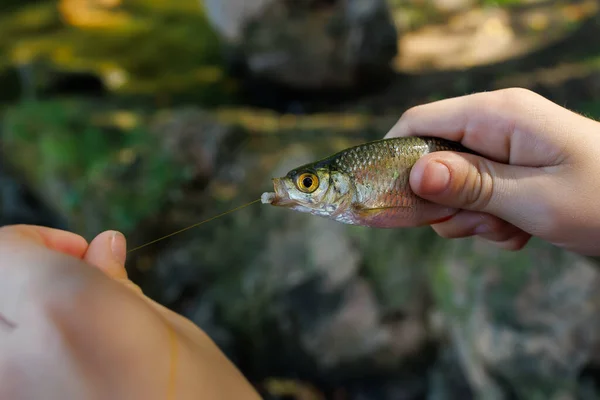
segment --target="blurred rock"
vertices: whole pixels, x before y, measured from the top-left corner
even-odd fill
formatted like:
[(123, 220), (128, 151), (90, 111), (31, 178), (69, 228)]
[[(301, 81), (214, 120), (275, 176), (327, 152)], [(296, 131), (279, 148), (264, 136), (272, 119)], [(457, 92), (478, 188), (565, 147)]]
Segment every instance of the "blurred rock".
[(436, 360), (430, 369), (429, 375), (427, 395), (426, 400), (453, 400), (457, 399), (464, 400), (475, 400), (473, 391), (460, 365), (460, 356), (457, 352), (455, 347), (444, 341), (439, 343), (439, 349)]
[(247, 138), (244, 131), (233, 126), (222, 124), (206, 111), (196, 108), (188, 108), (160, 113), (155, 117), (151, 127), (152, 132), (160, 138), (164, 150), (176, 158), (181, 165), (187, 166), (193, 180), (206, 180), (213, 176), (219, 166), (225, 164), (231, 156)]
[(600, 274), (596, 267), (587, 260), (534, 240), (524, 252), (506, 253), (475, 241), (465, 241), (454, 246), (452, 260), (444, 266), (449, 286), (446, 300), (443, 305), (449, 317), (453, 341), (458, 351), (474, 391), (482, 398), (499, 399), (515, 398), (524, 399), (576, 399), (578, 395), (578, 381), (580, 373), (593, 358), (595, 350), (600, 342)]
[[(2, 155), (4, 161), (17, 171), (36, 196), (43, 197), (49, 206), (66, 218), (68, 228), (90, 239), (104, 229), (118, 229), (128, 235), (146, 221), (153, 227), (135, 232), (133, 243), (151, 240), (181, 223), (187, 225), (188, 221), (178, 221), (177, 211), (166, 216), (159, 216), (159, 210), (170, 202), (184, 197), (179, 206), (195, 202), (192, 207), (198, 208), (197, 198), (214, 172), (216, 163), (223, 162), (231, 155), (221, 148), (237, 149), (240, 131), (236, 128), (224, 126), (201, 111), (187, 110), (162, 113), (149, 117), (87, 100), (79, 99), (75, 101), (42, 101), (26, 102), (8, 109), (3, 120)], [(168, 223), (155, 223), (157, 217), (165, 217)]]
[(302, 340), (306, 349), (316, 360), (321, 367), (330, 368), (341, 365), (347, 362), (361, 359), (379, 351), (389, 338), (387, 332), (381, 328), (379, 319), (380, 313), (377, 301), (367, 283), (361, 280), (357, 280), (350, 285), (342, 297), (340, 307), (318, 323), (316, 327), (304, 333)]
[(52, 210), (26, 186), (0, 162), (0, 226), (16, 224), (30, 224), (48, 226), (59, 228), (65, 228), (64, 222), (60, 216)]
[(248, 20), (254, 16), (260, 14), (265, 6), (274, 0), (199, 0), (202, 5), (209, 20), (213, 26), (227, 41), (235, 43), (243, 40), (243, 30)]
[[(479, 66), (489, 66), (510, 61), (523, 62), (523, 58), (557, 44), (571, 36), (577, 27), (581, 27), (586, 20), (597, 15), (599, 7), (597, 0), (582, 0), (572, 2), (563, 9), (552, 2), (544, 2), (529, 5), (517, 4), (513, 7), (488, 7), (484, 5), (468, 7), (470, 0), (434, 0), (435, 5), (451, 14), (442, 23), (426, 24), (416, 29), (402, 34), (398, 44), (399, 54), (393, 62), (394, 69), (399, 72), (422, 74), (426, 72), (457, 70)], [(506, 75), (506, 64), (502, 64), (498, 76)], [(401, 15), (395, 19), (403, 20)]]
[(455, 12), (462, 11), (474, 6), (478, 3), (474, 0), (432, 0), (432, 5), (438, 10), (442, 12), (450, 13)]
[(397, 52), (397, 34), (385, 0), (305, 0), (297, 1), (275, 0), (220, 0), (205, 2), (208, 14), (219, 31), (238, 49), (253, 77), (263, 78), (274, 83), (299, 89), (353, 88), (364, 77), (375, 77), (389, 70), (389, 65)]

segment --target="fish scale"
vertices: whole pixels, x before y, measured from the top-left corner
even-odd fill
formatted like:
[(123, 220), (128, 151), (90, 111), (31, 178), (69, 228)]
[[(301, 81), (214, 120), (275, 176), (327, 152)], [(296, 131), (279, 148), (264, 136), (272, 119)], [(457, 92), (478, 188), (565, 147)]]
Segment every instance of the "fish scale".
[[(410, 171), (415, 162), (424, 155), (432, 151), (453, 150), (461, 148), (456, 143), (434, 138), (408, 137), (409, 138), (388, 139), (357, 146), (337, 154), (331, 157), (339, 168), (353, 177), (357, 192), (357, 201), (367, 208), (375, 208), (395, 206), (412, 207), (414, 208), (405, 212), (411, 212), (424, 201), (412, 193), (409, 184)], [(351, 161), (347, 156), (348, 152), (353, 156)]]
[[(415, 195), (410, 188), (409, 179), (411, 170), (418, 159), (427, 154), (438, 151), (455, 151), (476, 154), (457, 142), (431, 137), (403, 137), (397, 138), (383, 139), (359, 145), (346, 149), (321, 160), (295, 168), (284, 177), (274, 179), (275, 193), (263, 193), (263, 203), (286, 207), (298, 211), (329, 218), (343, 223), (384, 228), (407, 226), (416, 226), (435, 223), (451, 217), (456, 210), (434, 204)], [(300, 188), (297, 177), (307, 174), (319, 182), (318, 186), (310, 193)]]

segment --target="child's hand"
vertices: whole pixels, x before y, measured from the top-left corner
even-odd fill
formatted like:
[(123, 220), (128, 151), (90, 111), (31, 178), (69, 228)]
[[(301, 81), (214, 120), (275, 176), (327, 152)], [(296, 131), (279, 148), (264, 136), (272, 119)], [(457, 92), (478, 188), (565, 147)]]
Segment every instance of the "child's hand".
[(440, 137), (460, 142), (485, 157), (449, 152), (432, 153), (419, 160), (413, 168), (410, 179), (412, 189), (419, 196), (440, 204), (463, 209), (450, 220), (433, 226), (438, 234), (447, 238), (454, 238), (478, 235), (513, 250), (522, 248), (533, 235), (570, 250), (587, 255), (600, 255), (600, 124), (559, 106), (526, 89), (507, 89), (444, 100), (409, 109), (385, 137), (418, 135)]
[(150, 300), (128, 279), (124, 266), (127, 245), (123, 236), (115, 232), (103, 232), (89, 244), (80, 236), (59, 230), (32, 226), (8, 226), (0, 229), (0, 399), (196, 399), (200, 396), (205, 399), (260, 399), (255, 391), (204, 332), (188, 320)]

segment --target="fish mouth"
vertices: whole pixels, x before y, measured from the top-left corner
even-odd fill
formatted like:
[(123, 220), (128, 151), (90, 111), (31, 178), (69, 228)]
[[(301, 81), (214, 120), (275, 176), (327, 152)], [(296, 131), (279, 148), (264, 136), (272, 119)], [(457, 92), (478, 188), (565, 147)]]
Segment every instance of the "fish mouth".
[(295, 201), (289, 198), (285, 185), (283, 178), (272, 178), (273, 183), (275, 192), (266, 192), (262, 194), (261, 199), (262, 204), (270, 204), (274, 206), (289, 207), (296, 205)]

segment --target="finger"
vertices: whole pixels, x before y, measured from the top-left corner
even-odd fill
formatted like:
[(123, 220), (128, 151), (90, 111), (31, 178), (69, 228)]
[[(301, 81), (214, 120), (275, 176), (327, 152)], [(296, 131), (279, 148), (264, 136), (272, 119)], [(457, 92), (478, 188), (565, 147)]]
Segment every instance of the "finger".
[(573, 132), (573, 126), (582, 127), (582, 123), (592, 129), (592, 121), (561, 107), (537, 94), (525, 89), (513, 88), (496, 91), (479, 93), (435, 102), (411, 108), (405, 112), (386, 137), (412, 136), (417, 135), (442, 137), (446, 139), (460, 142), (467, 147), (495, 161), (526, 166), (540, 166), (558, 163), (573, 136), (564, 132)]
[(451, 239), (477, 236), (502, 248), (509, 250), (519, 250), (523, 248), (531, 238), (531, 235), (512, 225), (498, 218), (488, 214), (468, 211), (461, 211), (448, 221), (438, 224), (432, 226), (436, 233), (442, 237)]
[(469, 154), (449, 152), (436, 152), (426, 155), (417, 161), (411, 171), (410, 184), (413, 191), (419, 196), (438, 204), (461, 209), (491, 214), (530, 233), (545, 233), (554, 227), (550, 226), (556, 218), (556, 207), (551, 204), (566, 187), (558, 188), (547, 170), (508, 165), (494, 162), (482, 157)]
[(526, 246), (532, 236), (526, 232), (520, 231), (514, 235), (503, 240), (493, 240), (497, 238), (486, 239), (482, 234), (481, 238), (501, 248), (506, 250), (515, 251), (520, 250)]
[(481, 235), (488, 238), (493, 237), (485, 235), (493, 235), (500, 240), (505, 240), (521, 231), (520, 229), (499, 218), (489, 214), (471, 211), (462, 210), (449, 220), (432, 226), (436, 233), (442, 237), (451, 239), (468, 237), (470, 236)]
[(113, 279), (127, 279), (127, 273), (125, 268), (126, 250), (126, 239), (120, 232), (112, 231), (106, 231), (95, 237), (90, 244), (85, 254), (83, 260), (95, 266)]
[(54, 250), (79, 258), (83, 257), (88, 245), (87, 241), (81, 236), (74, 233), (47, 227), (32, 225), (12, 225), (0, 227), (0, 241), (25, 241), (29, 243), (41, 245)]
[(478, 236), (492, 242), (503, 243), (511, 240), (516, 237), (520, 235), (523, 231), (517, 227), (513, 225), (507, 223), (499, 229), (483, 233), (479, 233)]

